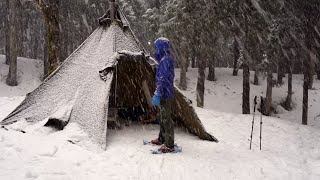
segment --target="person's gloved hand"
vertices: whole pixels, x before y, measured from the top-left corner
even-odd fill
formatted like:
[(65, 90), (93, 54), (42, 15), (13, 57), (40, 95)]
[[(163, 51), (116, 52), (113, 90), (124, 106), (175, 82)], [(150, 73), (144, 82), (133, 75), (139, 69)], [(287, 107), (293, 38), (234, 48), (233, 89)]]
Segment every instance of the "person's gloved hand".
[(153, 107), (154, 106), (159, 106), (160, 105), (160, 101), (161, 97), (160, 99), (160, 94), (156, 92), (153, 97), (152, 100)]

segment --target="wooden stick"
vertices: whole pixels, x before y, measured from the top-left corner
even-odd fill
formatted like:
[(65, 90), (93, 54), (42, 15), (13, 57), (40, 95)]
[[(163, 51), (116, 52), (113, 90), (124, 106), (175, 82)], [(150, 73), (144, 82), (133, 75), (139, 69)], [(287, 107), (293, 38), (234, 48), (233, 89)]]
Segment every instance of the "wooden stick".
[(143, 79), (142, 86), (145, 96), (146, 97), (149, 108), (153, 108), (152, 99), (152, 98), (149, 87), (148, 88), (147, 82), (148, 81), (144, 80)]

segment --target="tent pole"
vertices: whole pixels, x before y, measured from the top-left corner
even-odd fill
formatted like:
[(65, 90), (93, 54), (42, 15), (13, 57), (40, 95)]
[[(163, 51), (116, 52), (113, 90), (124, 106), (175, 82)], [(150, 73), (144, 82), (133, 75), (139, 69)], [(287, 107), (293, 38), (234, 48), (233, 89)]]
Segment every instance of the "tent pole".
[(110, 0), (109, 7), (110, 5), (110, 17), (111, 21), (114, 21), (115, 19), (115, 11), (116, 13), (115, 8), (115, 0)]

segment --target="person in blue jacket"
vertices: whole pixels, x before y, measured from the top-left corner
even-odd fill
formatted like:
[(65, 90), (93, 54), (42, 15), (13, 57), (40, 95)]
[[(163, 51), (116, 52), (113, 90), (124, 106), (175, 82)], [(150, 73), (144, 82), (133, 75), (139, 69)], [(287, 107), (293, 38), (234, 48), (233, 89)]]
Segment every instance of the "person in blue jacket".
[(158, 38), (154, 44), (157, 51), (154, 56), (158, 63), (158, 68), (156, 74), (156, 89), (152, 100), (154, 106), (160, 106), (160, 131), (159, 135), (157, 139), (151, 141), (151, 143), (158, 145), (162, 145), (159, 150), (163, 152), (170, 152), (174, 151), (174, 123), (171, 117), (172, 110), (172, 106), (174, 95), (174, 61), (171, 55), (170, 50), (170, 44), (168, 39), (164, 38)]

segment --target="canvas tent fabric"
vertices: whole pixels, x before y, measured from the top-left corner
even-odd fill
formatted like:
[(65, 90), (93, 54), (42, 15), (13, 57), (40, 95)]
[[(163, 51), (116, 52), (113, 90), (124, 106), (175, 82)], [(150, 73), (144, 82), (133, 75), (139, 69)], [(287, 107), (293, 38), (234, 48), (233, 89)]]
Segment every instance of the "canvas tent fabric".
[[(105, 148), (107, 139), (107, 129), (108, 111), (111, 106), (117, 107), (122, 106), (138, 106), (142, 104), (146, 104), (146, 99), (142, 90), (141, 81), (146, 80), (151, 93), (154, 89), (154, 71), (152, 67), (155, 63), (152, 59), (145, 56), (143, 47), (135, 37), (129, 26), (127, 21), (118, 7), (117, 9), (117, 21), (113, 22), (108, 21), (108, 12), (104, 17), (107, 23), (100, 23), (100, 27), (96, 29), (78, 49), (73, 53), (36, 89), (27, 95), (24, 101), (10, 114), (1, 123), (1, 125), (8, 125), (20, 121), (26, 121), (31, 124), (50, 119), (55, 120), (59, 119), (63, 121), (65, 126), (69, 122), (73, 122), (78, 123), (83, 130), (89, 135), (90, 139)], [(202, 139), (219, 142), (215, 137), (206, 132), (191, 104), (176, 88), (175, 94), (173, 118), (183, 124), (189, 132), (198, 136)]]

